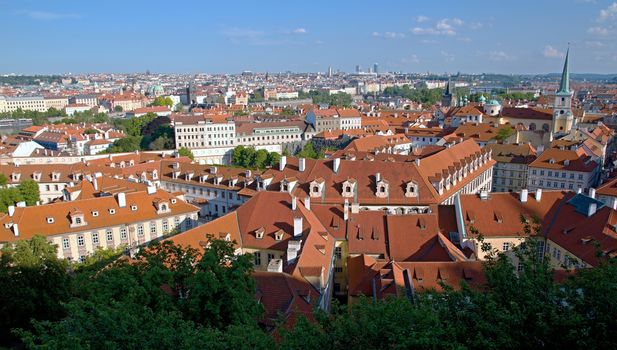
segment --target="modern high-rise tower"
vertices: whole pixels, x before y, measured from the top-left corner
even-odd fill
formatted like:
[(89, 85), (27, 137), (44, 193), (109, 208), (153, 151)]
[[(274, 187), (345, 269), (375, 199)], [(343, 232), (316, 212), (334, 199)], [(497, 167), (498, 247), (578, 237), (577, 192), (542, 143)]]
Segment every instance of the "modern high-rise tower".
[(373, 66), (373, 73), (377, 74), (378, 72), (378, 63), (374, 63)]
[(360, 73), (361, 72), (361, 68), (360, 65), (356, 65), (355, 67), (355, 71), (356, 73)]

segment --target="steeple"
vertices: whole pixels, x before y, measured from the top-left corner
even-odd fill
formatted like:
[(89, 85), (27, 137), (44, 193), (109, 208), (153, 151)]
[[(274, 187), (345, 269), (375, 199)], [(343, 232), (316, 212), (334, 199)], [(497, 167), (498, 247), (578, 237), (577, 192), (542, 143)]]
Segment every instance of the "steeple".
[(452, 86), (450, 78), (448, 78), (447, 87), (446, 85), (446, 90), (445, 94), (448, 95), (453, 95)]
[(556, 94), (563, 95), (570, 95), (571, 93), (569, 87), (569, 46), (566, 55), (564, 65), (560, 83), (559, 89)]

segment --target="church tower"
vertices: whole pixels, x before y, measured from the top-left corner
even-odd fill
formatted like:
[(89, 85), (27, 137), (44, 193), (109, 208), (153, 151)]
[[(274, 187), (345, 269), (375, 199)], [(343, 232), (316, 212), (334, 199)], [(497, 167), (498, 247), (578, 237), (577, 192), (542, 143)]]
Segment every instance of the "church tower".
[(569, 83), (569, 47), (566, 54), (562, 75), (559, 88), (556, 92), (553, 109), (553, 133), (561, 134), (569, 132), (574, 125), (574, 117), (572, 111), (572, 103), (573, 91), (570, 90)]
[(449, 78), (448, 81), (442, 97), (441, 103), (442, 107), (455, 107), (456, 105), (456, 97), (454, 94), (453, 84), (451, 82)]

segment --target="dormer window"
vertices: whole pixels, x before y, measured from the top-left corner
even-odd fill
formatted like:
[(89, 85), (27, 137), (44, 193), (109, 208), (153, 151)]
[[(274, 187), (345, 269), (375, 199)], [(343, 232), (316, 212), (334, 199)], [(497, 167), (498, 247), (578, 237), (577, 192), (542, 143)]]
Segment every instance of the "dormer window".
[(555, 162), (555, 160), (551, 158), (550, 160), (549, 158), (549, 164), (554, 164)]
[(152, 171), (152, 179), (156, 180), (157, 178), (158, 180), (158, 173), (156, 169)]
[(131, 209), (132, 211), (136, 211), (137, 209), (137, 205), (133, 205), (135, 204), (131, 205)]
[(353, 197), (356, 183), (357, 182), (353, 179), (349, 179), (342, 183), (342, 196), (345, 197)]
[(176, 198), (172, 198), (171, 201), (172, 204), (176, 204), (177, 200)]
[(20, 178), (21, 174), (19, 173), (13, 172), (11, 175), (11, 180), (14, 182), (18, 182)]
[(48, 224), (53, 224), (55, 221), (53, 217), (47, 217), (46, 220)]
[(84, 218), (84, 214), (78, 209), (74, 209), (69, 212), (69, 216), (71, 221), (70, 227), (75, 227), (87, 225), (87, 223)]
[(284, 235), (284, 231), (280, 229), (276, 232), (275, 233), (275, 240), (280, 241), (282, 240)]
[(34, 181), (38, 181), (37, 182), (41, 180), (41, 173), (39, 172), (35, 172), (34, 174), (33, 172), (33, 177)]
[(255, 231), (255, 237), (258, 239), (262, 239), (264, 235), (265, 231), (265, 230), (262, 226)]
[(114, 208), (110, 208), (109, 210), (109, 214), (112, 215), (113, 215), (117, 212), (116, 211)]
[(384, 198), (388, 196), (389, 192), (389, 186), (388, 182), (384, 180), (380, 180), (376, 185), (376, 191), (375, 195), (380, 198)]
[(97, 211), (92, 211), (92, 216), (94, 217), (98, 217), (99, 216), (99, 212)]
[(313, 197), (319, 197), (323, 194), (322, 193), (324, 182), (324, 180), (320, 178), (315, 180), (311, 182), (309, 187), (310, 191), (310, 196)]
[(60, 175), (60, 173), (54, 172), (52, 174), (52, 180), (55, 181), (59, 181)]
[(418, 186), (415, 182), (411, 181), (407, 184), (406, 189), (405, 197), (417, 197), (418, 195)]

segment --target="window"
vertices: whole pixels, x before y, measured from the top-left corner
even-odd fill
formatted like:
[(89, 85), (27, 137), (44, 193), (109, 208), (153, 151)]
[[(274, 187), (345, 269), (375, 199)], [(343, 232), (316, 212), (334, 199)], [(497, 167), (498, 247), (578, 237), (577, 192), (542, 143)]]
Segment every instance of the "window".
[(139, 224), (141, 225), (138, 225), (137, 230), (138, 236), (143, 236), (144, 234), (144, 228), (143, 224)]
[(254, 265), (257, 266), (261, 266), (261, 253), (259, 252), (254, 252)]
[(270, 253), (269, 252), (267, 256), (268, 260), (268, 262), (269, 264), (271, 260), (275, 258), (274, 254)]
[(583, 174), (578, 174), (578, 180), (583, 180)]
[(157, 233), (157, 231), (156, 222), (150, 222), (150, 234), (155, 236)]
[(169, 229), (168, 220), (164, 219), (162, 222), (162, 226), (163, 232), (167, 232)]
[(122, 240), (128, 239), (127, 238), (127, 228), (128, 227), (124, 226), (120, 228), (120, 236)]
[(63, 238), (62, 243), (63, 249), (70, 249), (70, 243), (69, 238)]
[(335, 273), (341, 273), (343, 272), (343, 268), (341, 267), (335, 267), (334, 269)]
[(85, 243), (84, 238), (84, 236), (83, 235), (79, 235), (77, 238), (77, 242), (79, 247), (83, 247)]
[(92, 241), (93, 245), (98, 245), (99, 241), (99, 237), (97, 232), (93, 232), (92, 235)]
[(174, 217), (174, 226), (176, 230), (179, 230), (180, 228), (180, 218), (178, 217)]
[(504, 251), (509, 251), (510, 249), (510, 243), (508, 242), (504, 242), (502, 248), (503, 251), (506, 252)]
[(336, 247), (335, 250), (335, 258), (338, 260), (342, 259), (342, 247)]

